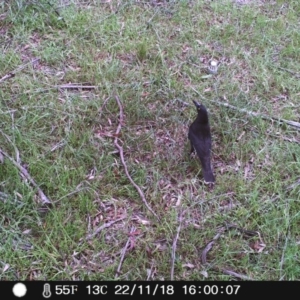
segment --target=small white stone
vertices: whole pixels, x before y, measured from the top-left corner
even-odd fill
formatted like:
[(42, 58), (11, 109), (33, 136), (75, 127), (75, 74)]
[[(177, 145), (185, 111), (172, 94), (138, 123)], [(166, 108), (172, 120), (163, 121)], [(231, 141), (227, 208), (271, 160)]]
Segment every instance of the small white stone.
[(213, 60), (213, 61), (210, 62), (210, 64), (212, 67), (216, 67), (217, 66), (217, 62)]

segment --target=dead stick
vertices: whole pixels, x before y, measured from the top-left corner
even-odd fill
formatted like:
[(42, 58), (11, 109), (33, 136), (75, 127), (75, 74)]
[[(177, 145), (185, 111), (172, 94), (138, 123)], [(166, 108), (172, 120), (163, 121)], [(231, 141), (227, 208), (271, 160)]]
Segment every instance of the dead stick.
[(287, 120), (275, 117), (271, 117), (255, 112), (249, 111), (245, 109), (241, 109), (227, 103), (224, 103), (214, 100), (211, 101), (213, 102), (223, 106), (236, 110), (240, 112), (244, 112), (249, 115), (257, 117), (261, 117), (263, 119), (271, 121), (275, 121), (281, 123), (285, 123), (291, 126), (298, 128), (300, 128), (300, 123), (298, 122)]
[(5, 152), (1, 149), (0, 148), (0, 153), (11, 161), (20, 171), (25, 177), (37, 190), (43, 204), (50, 204), (51, 202), (46, 196), (44, 193), (35, 182), (30, 175), (26, 169), (18, 163)]
[(293, 189), (299, 185), (300, 185), (300, 178), (298, 178), (295, 183), (292, 184), (286, 187), (286, 190), (289, 191), (293, 190)]
[(176, 254), (177, 242), (178, 241), (181, 228), (183, 217), (183, 216), (185, 212), (184, 210), (180, 215), (179, 218), (179, 225), (177, 229), (176, 235), (174, 239), (172, 247), (171, 262), (171, 277), (170, 275), (172, 282), (174, 279), (174, 270)]
[(33, 60), (26, 63), (22, 65), (13, 72), (11, 72), (15, 74), (19, 71), (20, 71), (25, 68), (28, 64), (32, 64), (39, 60), (40, 60), (40, 58), (37, 58), (33, 59)]
[(5, 75), (0, 79), (0, 83), (15, 76), (15, 74), (11, 73), (9, 73)]
[(99, 227), (91, 234), (86, 237), (86, 240), (88, 240), (92, 238), (96, 235), (98, 234), (104, 229), (109, 227), (115, 223), (120, 221), (126, 218), (125, 217), (125, 216), (122, 217), (116, 220), (112, 221), (108, 223), (105, 223)]
[(254, 280), (252, 278), (242, 274), (237, 273), (231, 270), (223, 269), (221, 269), (222, 272), (228, 275), (230, 275), (240, 279), (252, 281)]
[(273, 66), (275, 67), (282, 70), (287, 72), (293, 75), (297, 78), (300, 78), (300, 73), (295, 72), (285, 68), (278, 66)]
[(127, 166), (125, 162), (123, 151), (123, 147), (118, 144), (118, 137), (121, 130), (122, 125), (124, 121), (123, 109), (120, 100), (118, 96), (115, 96), (115, 98), (119, 107), (119, 122), (115, 135), (114, 144), (119, 151), (120, 157), (122, 163), (127, 177), (133, 186), (135, 187), (139, 194), (143, 202), (151, 213), (159, 220), (161, 220), (159, 218), (152, 209), (147, 202), (145, 197), (144, 194), (140, 188), (133, 180), (128, 171)]
[(17, 72), (22, 70), (23, 69), (29, 64), (31, 63), (32, 64), (39, 60), (41, 58), (37, 58), (27, 63), (22, 65), (14, 71), (10, 72), (5, 75), (0, 79), (0, 83), (10, 78), (14, 77)]
[(118, 278), (120, 273), (121, 269), (125, 256), (126, 253), (130, 242), (131, 241), (131, 237), (132, 233), (137, 229), (133, 226), (130, 231), (130, 236), (127, 241), (124, 248), (123, 248), (121, 253), (122, 253), (119, 265), (118, 266), (115, 276), (115, 278)]
[(84, 85), (70, 84), (66, 84), (64, 85), (60, 85), (56, 86), (56, 88), (61, 89), (94, 89), (98, 87), (96, 86)]
[(202, 264), (206, 264), (207, 260), (206, 258), (207, 254), (212, 248), (216, 241), (219, 239), (223, 232), (225, 232), (226, 228), (225, 227), (221, 227), (219, 230), (219, 231), (215, 236), (205, 247), (202, 252), (201, 256), (201, 260)]
[(283, 268), (285, 260), (285, 256), (288, 243), (288, 241), (290, 238), (290, 225), (289, 225), (286, 236), (285, 241), (284, 247), (283, 248), (280, 262), (279, 267), (280, 265), (280, 280), (283, 280), (283, 270), (284, 272)]
[[(232, 105), (215, 100), (208, 100), (211, 102), (215, 103), (219, 105), (224, 106), (237, 111), (245, 113), (251, 116), (260, 117), (263, 119), (270, 121), (275, 121), (281, 123), (281, 124), (284, 123), (293, 127), (300, 129), (300, 123), (298, 122), (287, 120), (275, 117), (270, 117), (263, 114), (260, 114), (256, 112), (250, 111), (246, 109), (241, 109)], [(197, 93), (201, 98), (206, 100), (209, 101), (204, 97), (202, 96), (200, 92), (198, 92), (195, 88), (191, 87), (191, 89)]]

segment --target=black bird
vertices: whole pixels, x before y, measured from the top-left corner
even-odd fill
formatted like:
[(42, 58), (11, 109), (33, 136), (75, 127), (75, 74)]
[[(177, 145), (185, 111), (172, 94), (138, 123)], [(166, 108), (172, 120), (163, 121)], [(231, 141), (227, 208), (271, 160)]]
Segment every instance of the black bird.
[(194, 122), (190, 125), (188, 135), (191, 145), (191, 154), (195, 149), (201, 162), (203, 175), (205, 182), (210, 183), (215, 183), (215, 178), (212, 171), (211, 164), (211, 146), (212, 142), (207, 110), (206, 110), (205, 106), (193, 100), (198, 112), (198, 115)]

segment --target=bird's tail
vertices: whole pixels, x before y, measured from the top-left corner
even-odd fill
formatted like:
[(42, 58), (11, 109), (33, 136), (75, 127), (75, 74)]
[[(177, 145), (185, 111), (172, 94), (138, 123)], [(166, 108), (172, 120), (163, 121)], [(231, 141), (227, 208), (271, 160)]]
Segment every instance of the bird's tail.
[(210, 183), (214, 183), (215, 181), (215, 177), (212, 170), (211, 165), (210, 157), (206, 157), (203, 159), (201, 159), (203, 175), (205, 182)]

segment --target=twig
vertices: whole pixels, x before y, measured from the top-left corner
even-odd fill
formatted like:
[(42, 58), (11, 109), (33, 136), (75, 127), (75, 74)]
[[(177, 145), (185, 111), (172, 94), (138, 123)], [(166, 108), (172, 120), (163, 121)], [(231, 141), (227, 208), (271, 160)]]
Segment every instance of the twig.
[(254, 280), (252, 278), (242, 274), (237, 273), (231, 270), (223, 269), (219, 269), (217, 268), (215, 269), (219, 271), (220, 270), (224, 273), (228, 275), (230, 275), (240, 279), (252, 281)]
[(257, 231), (252, 231), (241, 228), (233, 224), (226, 224), (226, 229), (229, 230), (227, 229), (232, 229), (232, 228), (236, 229), (242, 233), (243, 234), (250, 236), (255, 236), (257, 235), (260, 239), (261, 240), (262, 240), (259, 232)]
[(5, 75), (0, 79), (0, 83), (10, 78), (14, 77), (17, 72), (20, 71), (25, 68), (28, 64), (32, 64), (39, 60), (41, 58), (37, 58), (29, 62), (24, 64), (19, 67), (14, 71), (10, 72)]
[(235, 208), (236, 206), (237, 208), (237, 204), (235, 204), (231, 202), (230, 203), (219, 208), (219, 211), (228, 211)]
[[(298, 178), (295, 183), (294, 183), (290, 185), (285, 187), (286, 192), (290, 192), (295, 188), (300, 185), (300, 178)], [(281, 196), (279, 195), (277, 195), (272, 198), (270, 200), (271, 203), (279, 199), (280, 199)]]
[(33, 59), (34, 60), (28, 62), (24, 64), (19, 67), (13, 72), (12, 73), (16, 74), (18, 72), (24, 69), (27, 65), (32, 64), (33, 64), (39, 60), (40, 60), (40, 58), (37, 58)]
[(205, 247), (202, 252), (201, 256), (201, 260), (202, 264), (206, 264), (207, 260), (206, 259), (207, 254), (212, 248), (215, 243), (225, 231), (226, 229), (226, 227), (221, 227), (219, 230), (219, 231), (215, 236)]
[(257, 231), (252, 231), (241, 228), (233, 224), (225, 224), (225, 226), (223, 226), (217, 231), (219, 231), (215, 236), (205, 247), (202, 252), (201, 257), (201, 261), (204, 265), (207, 261), (206, 258), (207, 254), (212, 248), (216, 241), (220, 238), (221, 234), (228, 230), (233, 228), (238, 230), (239, 231), (243, 234), (250, 236), (258, 236), (261, 242), (262, 242), (262, 239), (260, 233)]
[(125, 255), (127, 251), (129, 245), (131, 241), (131, 234), (137, 229), (133, 226), (130, 231), (129, 237), (126, 243), (124, 248), (122, 249), (121, 253), (122, 253), (119, 265), (118, 266), (115, 276), (115, 278), (118, 278), (120, 273), (121, 268), (125, 257)]
[(58, 9), (54, 8), (52, 4), (48, 1), (46, 1), (47, 4), (54, 9), (54, 11), (58, 17), (62, 19), (65, 24), (66, 24), (66, 23), (63, 17), (61, 17), (59, 12)]
[(19, 169), (22, 174), (37, 190), (43, 204), (50, 204), (51, 202), (46, 196), (44, 193), (35, 182), (30, 175), (26, 169), (18, 163), (5, 152), (1, 149), (0, 148), (0, 153), (7, 158)]
[(9, 110), (4, 112), (2, 111), (1, 110), (0, 114), (10, 114), (15, 112), (19, 110), (15, 109), (13, 110)]
[(86, 86), (84, 85), (70, 84), (66, 84), (64, 85), (60, 85), (56, 86), (56, 88), (61, 89), (94, 89), (98, 87), (96, 86), (86, 85)]
[[(206, 260), (207, 253), (211, 250), (213, 246), (223, 233), (227, 230), (233, 228), (237, 229), (243, 233), (250, 235), (257, 234), (258, 234), (260, 238), (259, 232), (245, 230), (234, 225), (230, 224), (226, 224), (226, 226), (221, 227), (218, 232), (215, 236), (205, 247), (202, 252), (201, 256), (201, 260), (202, 264), (206, 264), (207, 262), (207, 258)], [(245, 280), (253, 280), (253, 279), (245, 275), (237, 273), (233, 271), (226, 269), (215, 267), (213, 269), (219, 272), (221, 271), (226, 274)]]
[(212, 248), (215, 243), (214, 239), (213, 241), (210, 241), (205, 247), (202, 252), (201, 256), (201, 260), (202, 264), (206, 264), (207, 262), (206, 258), (207, 254)]
[[(298, 122), (287, 120), (275, 117), (271, 117), (255, 112), (250, 111), (246, 109), (241, 109), (232, 105), (215, 100), (210, 100), (210, 102), (216, 103), (216, 104), (227, 107), (231, 109), (236, 110), (240, 112), (246, 113), (246, 114), (251, 116), (260, 117), (263, 119), (270, 121), (275, 121), (280, 123), (280, 124), (284, 123), (291, 126), (297, 128), (299, 131), (300, 129), (300, 123)], [(202, 98), (206, 100), (208, 100), (202, 96), (200, 92), (198, 92), (195, 88), (191, 87), (191, 89), (197, 93)]]
[(87, 217), (88, 221), (88, 227), (87, 225), (88, 229), (88, 232), (90, 232), (92, 227), (91, 222), (91, 217), (89, 213)]
[(295, 183), (292, 184), (286, 187), (285, 189), (288, 191), (292, 190), (296, 187), (300, 185), (300, 178), (298, 178)]
[(275, 67), (282, 70), (287, 72), (293, 75), (297, 78), (300, 78), (300, 73), (295, 72), (285, 68), (278, 66), (273, 66)]
[(279, 138), (289, 142), (294, 143), (300, 144), (300, 141), (295, 138), (296, 137), (290, 138), (289, 138), (285, 136), (274, 135), (276, 134), (272, 135), (274, 134), (270, 135), (272, 137)]
[(152, 261), (151, 266), (151, 268), (149, 272), (146, 280), (149, 281), (149, 280), (153, 273), (153, 268), (154, 264)]
[(240, 112), (244, 112), (249, 115), (251, 116), (260, 117), (263, 119), (270, 121), (276, 121), (282, 124), (283, 123), (287, 124), (293, 127), (300, 129), (300, 123), (298, 122), (282, 119), (275, 117), (271, 117), (261, 114), (255, 112), (249, 111), (245, 109), (241, 109), (227, 103), (224, 103), (214, 100), (211, 101), (213, 102), (223, 106), (236, 110)]
[(289, 238), (289, 228), (287, 234), (287, 236), (286, 237), (284, 246), (282, 252), (281, 259), (279, 264), (280, 268), (280, 280), (283, 280), (282, 276), (284, 261), (285, 263), (285, 253), (286, 251)]
[(102, 111), (104, 107), (105, 105), (106, 107), (106, 104), (110, 98), (111, 97), (107, 97), (104, 101), (102, 106), (101, 107), (100, 111)]
[(0, 83), (6, 80), (14, 77), (16, 75), (13, 73), (9, 73), (5, 75), (0, 79)]
[(174, 270), (176, 254), (177, 243), (179, 236), (181, 228), (183, 217), (183, 216), (186, 211), (184, 211), (180, 214), (179, 219), (179, 225), (177, 229), (176, 235), (174, 239), (172, 247), (171, 260), (171, 275), (170, 275), (172, 282), (174, 279)]
[(114, 144), (115, 146), (119, 151), (120, 158), (124, 168), (127, 177), (133, 186), (135, 187), (139, 194), (143, 202), (151, 213), (159, 220), (161, 220), (159, 218), (149, 205), (147, 202), (144, 194), (140, 188), (134, 181), (130, 175), (127, 168), (124, 157), (123, 148), (118, 143), (118, 137), (120, 133), (122, 125), (124, 121), (123, 109), (120, 100), (118, 96), (115, 96), (115, 98), (119, 107), (119, 122), (115, 135)]
[(98, 234), (104, 229), (109, 227), (115, 223), (120, 221), (126, 218), (126, 216), (124, 216), (116, 220), (106, 223), (105, 223), (96, 229), (93, 233), (88, 235), (86, 238), (86, 240), (88, 240), (92, 238), (96, 235)]

